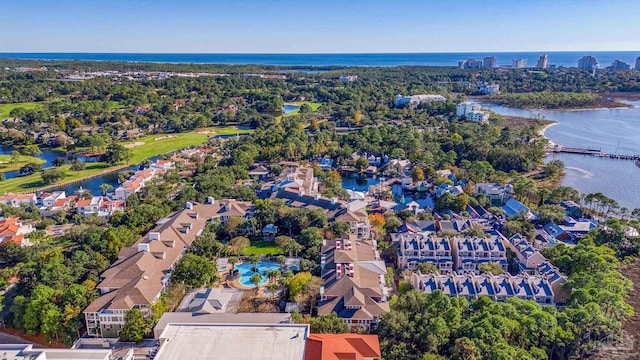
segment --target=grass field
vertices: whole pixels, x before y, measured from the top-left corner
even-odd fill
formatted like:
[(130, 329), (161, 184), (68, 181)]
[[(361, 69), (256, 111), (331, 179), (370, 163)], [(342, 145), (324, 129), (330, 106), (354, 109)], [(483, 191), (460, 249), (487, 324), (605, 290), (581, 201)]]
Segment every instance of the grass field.
[[(323, 104), (318, 102), (301, 101), (299, 102), (288, 102), (285, 104), (294, 104), (300, 106), (304, 104), (305, 104), (309, 105), (312, 109), (313, 112), (317, 111), (320, 107)], [(284, 117), (295, 115), (299, 115), (299, 109), (297, 109), (285, 114), (275, 117), (276, 121), (279, 121)]]
[(268, 256), (279, 255), (283, 254), (282, 249), (273, 242), (263, 241), (256, 242), (252, 242), (250, 247), (249, 247), (242, 252), (242, 255), (248, 256), (253, 255)]
[(0, 172), (6, 172), (11, 171), (18, 170), (27, 163), (31, 162), (39, 164), (44, 164), (46, 161), (42, 159), (34, 157), (21, 155), (18, 163), (14, 164), (10, 164), (11, 155), (0, 155)]
[(25, 103), (0, 104), (0, 120), (5, 119), (10, 117), (10, 113), (13, 109), (18, 108), (23, 108), (27, 110), (35, 109), (36, 108), (40, 105), (39, 103), (31, 102), (27, 102)]
[[(203, 144), (209, 137), (220, 135), (247, 134), (253, 130), (245, 129), (237, 129), (236, 127), (228, 126), (226, 127), (220, 127), (201, 129), (187, 133), (165, 134), (150, 135), (142, 137), (138, 139), (122, 143), (124, 145), (129, 145), (132, 153), (129, 163), (132, 164), (138, 163), (147, 158), (167, 153), (188, 147)], [(40, 172), (27, 176), (19, 177), (0, 182), (0, 193), (7, 192), (20, 192), (33, 191), (45, 187), (42, 181)], [(126, 166), (126, 164), (112, 167), (103, 162), (88, 162), (84, 170), (78, 172), (69, 170), (70, 165), (65, 165), (60, 168), (66, 171), (66, 177), (57, 183), (63, 183), (91, 177), (98, 175), (103, 172), (109, 172)]]

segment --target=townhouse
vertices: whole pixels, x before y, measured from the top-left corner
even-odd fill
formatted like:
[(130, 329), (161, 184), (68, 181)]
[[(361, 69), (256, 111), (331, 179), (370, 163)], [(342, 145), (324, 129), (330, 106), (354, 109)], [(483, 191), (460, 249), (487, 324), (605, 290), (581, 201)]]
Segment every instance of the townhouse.
[(453, 274), (423, 274), (416, 272), (411, 275), (411, 286), (429, 295), (438, 290), (449, 296), (462, 297), (471, 301), (485, 295), (495, 301), (503, 301), (514, 296), (521, 299), (533, 300), (544, 305), (556, 305), (556, 296), (549, 280), (546, 276), (534, 275), (520, 275), (512, 276), (508, 274), (499, 275)]
[(399, 233), (391, 234), (391, 238), (396, 247), (397, 251), (398, 267), (402, 269), (417, 269), (421, 263), (433, 264), (443, 273), (447, 273), (454, 270), (454, 264), (450, 242), (446, 237), (440, 237), (432, 233), (424, 232), (416, 233), (410, 232)]
[(36, 205), (37, 201), (35, 194), (22, 194), (6, 193), (0, 197), (0, 203), (3, 204), (14, 207), (20, 207), (24, 205)]
[(11, 217), (6, 219), (0, 220), (0, 243), (7, 243), (11, 242), (17, 245), (22, 246), (30, 245), (29, 240), (24, 236), (36, 230), (30, 225), (22, 223), (17, 217)]
[(333, 312), (355, 331), (360, 328), (371, 330), (376, 328), (383, 314), (390, 311), (387, 287), (385, 279), (386, 269), (385, 265), (376, 249), (377, 245), (375, 240), (367, 241), (359, 241), (355, 235), (346, 235), (338, 240), (323, 240), (321, 260), (321, 270), (322, 284), (320, 290), (320, 300), (318, 306), (318, 315), (330, 314)]
[(470, 272), (475, 274), (479, 274), (481, 265), (493, 262), (498, 264), (502, 267), (503, 271), (507, 271), (508, 263), (506, 253), (506, 249), (500, 238), (494, 234), (488, 238), (466, 237), (453, 237), (451, 240), (452, 253), (455, 266), (454, 270), (459, 273), (465, 273)]
[(115, 189), (113, 200), (125, 200), (131, 195), (140, 191), (149, 182), (156, 177), (163, 174), (168, 170), (174, 167), (174, 162), (170, 160), (158, 160), (145, 169), (136, 171), (131, 177)]

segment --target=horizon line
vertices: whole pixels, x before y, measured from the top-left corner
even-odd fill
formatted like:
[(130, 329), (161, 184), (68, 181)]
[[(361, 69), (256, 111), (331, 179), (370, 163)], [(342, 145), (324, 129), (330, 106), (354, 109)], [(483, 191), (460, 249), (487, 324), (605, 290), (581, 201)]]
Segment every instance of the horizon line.
[(539, 50), (529, 50), (525, 51), (443, 51), (439, 52), (435, 51), (421, 52), (293, 52), (289, 53), (285, 52), (276, 52), (272, 53), (262, 52), (133, 52), (123, 51), (101, 52), (79, 51), (0, 51), (0, 54), (138, 54), (177, 55), (358, 55), (391, 54), (395, 55), (422, 54), (484, 54), (488, 53), (495, 54), (524, 53), (568, 53), (583, 52), (600, 53), (627, 52), (629, 53), (636, 52), (640, 53), (640, 50), (555, 50), (551, 51)]

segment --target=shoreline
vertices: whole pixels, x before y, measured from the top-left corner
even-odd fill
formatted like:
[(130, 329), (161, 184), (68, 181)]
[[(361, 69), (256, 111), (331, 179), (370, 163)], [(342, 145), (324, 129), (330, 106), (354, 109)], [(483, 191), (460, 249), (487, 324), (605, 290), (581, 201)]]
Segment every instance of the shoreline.
[(558, 145), (547, 137), (545, 134), (546, 131), (550, 128), (559, 124), (560, 123), (553, 121), (555, 122), (546, 125), (541, 129), (538, 132), (539, 135), (545, 138), (550, 146), (554, 146)]

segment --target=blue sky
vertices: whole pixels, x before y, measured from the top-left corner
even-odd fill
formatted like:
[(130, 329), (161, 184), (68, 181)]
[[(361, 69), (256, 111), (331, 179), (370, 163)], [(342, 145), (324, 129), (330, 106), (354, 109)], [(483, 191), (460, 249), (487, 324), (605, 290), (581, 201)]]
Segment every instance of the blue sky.
[(0, 0), (0, 52), (184, 52), (207, 53), (346, 53), (369, 52), (445, 52), (615, 50), (640, 50), (640, 32), (637, 16), (640, 11), (640, 0), (471, 0), (410, 1), (354, 0), (175, 0)]

